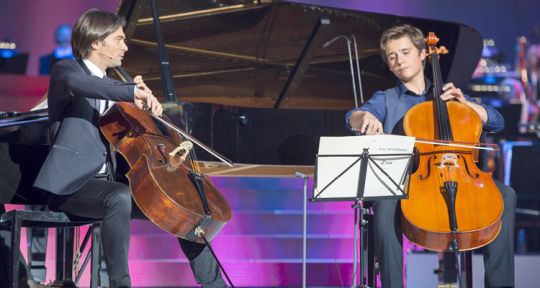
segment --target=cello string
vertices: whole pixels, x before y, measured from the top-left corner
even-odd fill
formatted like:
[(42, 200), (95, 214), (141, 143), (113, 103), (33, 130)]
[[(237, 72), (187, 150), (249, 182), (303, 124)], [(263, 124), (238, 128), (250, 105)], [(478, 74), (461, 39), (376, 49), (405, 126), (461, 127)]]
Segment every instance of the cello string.
[[(446, 108), (446, 104), (440, 97), (442, 94), (442, 77), (440, 69), (439, 54), (436, 47), (433, 46), (430, 53), (432, 66), (434, 89), (433, 93), (434, 97), (433, 101), (436, 109), (436, 113), (437, 125), (439, 129), (439, 139), (447, 141), (451, 139), (451, 133), (448, 118), (448, 111)], [(451, 176), (450, 167), (444, 163), (442, 158), (440, 158), (441, 163), (438, 167), (437, 179), (439, 183), (439, 187), (444, 187), (444, 183), (450, 180)], [(446, 152), (448, 146), (444, 145), (440, 146), (436, 145), (438, 149), (442, 150), (442, 152)]]
[(453, 140), (452, 137), (451, 127), (449, 122), (448, 111), (446, 102), (442, 101), (442, 99), (440, 99), (440, 94), (441, 96), (443, 92), (442, 89), (442, 76), (440, 68), (440, 56), (438, 53), (436, 58), (437, 60), (436, 64), (437, 64), (435, 71), (438, 79), (438, 88), (439, 96), (438, 101), (439, 99), (440, 108), (439, 121), (441, 121), (444, 128), (441, 139), (449, 141)]
[(434, 99), (433, 99), (436, 116), (435, 118), (437, 121), (437, 127), (438, 135), (433, 136), (439, 139), (443, 139), (444, 129), (444, 125), (445, 124), (440, 121), (441, 111), (440, 91), (441, 89), (439, 83), (438, 75), (436, 73), (436, 57), (433, 53), (431, 56), (431, 60), (433, 73), (433, 95)]
[[(441, 100), (441, 115), (440, 119), (443, 123), (445, 128), (443, 138), (447, 141), (452, 141), (453, 137), (449, 120), (449, 116), (447, 107), (447, 103)], [(448, 163), (445, 163), (446, 169), (445, 168), (444, 182), (453, 180), (453, 176), (452, 172), (453, 170)], [(440, 93), (443, 93), (442, 88), (442, 75), (440, 70), (440, 66), (439, 57), (437, 57), (437, 72), (439, 83), (441, 87), (439, 88)], [(443, 151), (449, 152), (447, 146), (443, 146)], [(439, 56), (439, 54), (436, 55)]]
[[(438, 133), (437, 138), (445, 140), (444, 137), (446, 131), (445, 123), (441, 121), (442, 108), (443, 104), (440, 98), (441, 92), (440, 81), (439, 76), (437, 72), (437, 67), (439, 67), (437, 62), (438, 58), (437, 59), (438, 54), (434, 51), (433, 51), (431, 55), (431, 60), (433, 76), (434, 89), (433, 93), (434, 99), (433, 99), (436, 111), (436, 115), (435, 119), (437, 120)], [(438, 169), (437, 178), (440, 186), (445, 180), (445, 171), (439, 167)], [(439, 145), (435, 145), (434, 149), (438, 149)], [(432, 50), (436, 49), (434, 47)]]
[[(447, 104), (445, 101), (444, 108), (445, 112), (445, 116), (444, 118), (447, 123), (448, 127), (448, 133), (447, 138), (446, 140), (454, 142), (453, 141), (455, 140), (454, 137), (451, 124), (450, 122), (450, 118)], [(452, 163), (450, 164), (453, 164), (451, 168), (449, 165), (450, 174), (448, 180), (453, 181), (457, 181), (457, 169), (456, 165), (458, 165), (458, 163)], [(442, 79), (442, 75), (440, 69), (440, 65), (439, 68), (439, 74)], [(453, 149), (452, 147), (450, 152), (454, 152), (454, 147)], [(456, 162), (459, 160), (457, 159), (456, 158)]]
[[(452, 131), (447, 103), (443, 101), (439, 98), (440, 113), (438, 119), (441, 123), (443, 128), (442, 135), (443, 140), (448, 141), (452, 141), (454, 140)], [(452, 162), (443, 163), (446, 167), (446, 169), (443, 169), (443, 178), (444, 182), (449, 181), (456, 181), (456, 170)], [(442, 88), (442, 74), (441, 74), (439, 58), (440, 54), (436, 54), (436, 60), (435, 64), (438, 64), (434, 68), (434, 74), (437, 79), (438, 90), (441, 95), (443, 93)], [(449, 149), (447, 148), (452, 146), (450, 145), (443, 145), (442, 151), (447, 152), (453, 152), (453, 148)]]
[(441, 124), (438, 120), (440, 113), (440, 100), (439, 102), (440, 96), (440, 91), (438, 83), (437, 74), (435, 73), (436, 69), (436, 63), (435, 65), (436, 58), (434, 54), (435, 53), (432, 48), (431, 46), (430, 49), (430, 59), (433, 75), (433, 104), (435, 111), (436, 115), (435, 119), (437, 119), (436, 127), (439, 135), (434, 135), (434, 138), (441, 139), (441, 136), (442, 130)]
[(434, 76), (435, 88), (437, 92), (437, 119), (440, 124), (438, 125), (441, 129), (440, 135), (440, 139), (445, 140), (450, 140), (448, 136), (449, 136), (449, 124), (446, 120), (448, 116), (446, 109), (446, 104), (440, 98), (442, 91), (442, 80), (440, 72), (439, 54), (435, 53), (432, 57), (433, 57), (432, 63), (432, 67)]

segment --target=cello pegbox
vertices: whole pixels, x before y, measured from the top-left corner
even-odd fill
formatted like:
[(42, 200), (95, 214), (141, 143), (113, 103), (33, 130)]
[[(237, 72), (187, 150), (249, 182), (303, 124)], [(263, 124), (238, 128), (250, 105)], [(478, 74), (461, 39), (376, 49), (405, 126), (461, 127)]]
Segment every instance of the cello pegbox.
[(444, 54), (448, 54), (448, 49), (444, 46), (436, 47), (436, 45), (439, 41), (439, 39), (435, 34), (434, 32), (429, 32), (428, 35), (425, 40), (428, 47), (428, 54), (431, 55), (437, 54), (438, 55)]

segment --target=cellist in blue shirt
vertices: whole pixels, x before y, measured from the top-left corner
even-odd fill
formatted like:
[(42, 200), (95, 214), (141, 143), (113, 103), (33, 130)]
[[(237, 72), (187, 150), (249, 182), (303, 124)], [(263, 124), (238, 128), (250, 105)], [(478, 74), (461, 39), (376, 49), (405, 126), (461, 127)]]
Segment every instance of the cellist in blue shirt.
[[(406, 24), (393, 27), (383, 32), (380, 42), (380, 50), (383, 60), (387, 63), (390, 70), (398, 79), (397, 86), (384, 91), (378, 91), (362, 106), (347, 113), (346, 118), (346, 126), (356, 133), (368, 135), (389, 134), (395, 131), (400, 131), (400, 121), (411, 107), (426, 100), (430, 94), (431, 83), (424, 75), (424, 63), (427, 56), (423, 33), (416, 27)], [(374, 223), (375, 251), (379, 261), (382, 287), (403, 287), (403, 266), (402, 235), (399, 220), (401, 215), (398, 200), (379, 200), (374, 203), (375, 216)], [(515, 190), (499, 182), (495, 181), (504, 201), (504, 208), (501, 220), (502, 228), (496, 239), (482, 249), (485, 267), (485, 287), (514, 287), (514, 230), (516, 199)], [(494, 132), (502, 130), (504, 126), (504, 120), (501, 114), (493, 108), (487, 105), (480, 104), (466, 95), (451, 83), (445, 83), (441, 97), (442, 101), (457, 101), (470, 107), (479, 115), (485, 131)]]

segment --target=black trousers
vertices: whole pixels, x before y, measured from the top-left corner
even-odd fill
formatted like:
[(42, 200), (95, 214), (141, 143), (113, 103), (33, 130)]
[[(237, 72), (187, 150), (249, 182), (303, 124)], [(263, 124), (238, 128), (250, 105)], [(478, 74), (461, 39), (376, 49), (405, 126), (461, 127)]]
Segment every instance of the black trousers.
[[(137, 207), (132, 201), (131, 193), (127, 185), (119, 183), (96, 179), (92, 179), (74, 194), (64, 196), (50, 195), (49, 206), (51, 210), (61, 211), (73, 216), (96, 219), (102, 219), (102, 241), (105, 260), (109, 276), (110, 287), (132, 287), (128, 267), (128, 256), (130, 236), (130, 218), (146, 219)], [(178, 239), (180, 246), (189, 260), (196, 281), (204, 287), (227, 287), (220, 274), (218, 265), (206, 245)]]
[[(398, 200), (382, 200), (374, 202), (374, 227), (375, 247), (380, 266), (382, 287), (385, 288), (396, 288), (403, 287), (403, 265), (402, 234), (400, 222), (400, 218), (401, 212), (398, 204)], [(502, 218), (502, 227), (500, 233), (494, 241), (481, 249), (484, 258), (485, 272), (485, 287), (514, 287), (514, 233), (515, 213), (517, 197), (513, 189), (495, 180), (495, 182), (502, 195), (504, 203), (504, 208)]]

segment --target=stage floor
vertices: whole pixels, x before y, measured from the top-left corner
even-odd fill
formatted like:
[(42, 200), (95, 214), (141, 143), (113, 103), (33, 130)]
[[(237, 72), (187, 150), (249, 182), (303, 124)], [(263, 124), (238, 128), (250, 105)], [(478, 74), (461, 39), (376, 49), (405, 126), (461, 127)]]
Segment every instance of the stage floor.
[[(223, 264), (235, 286), (240, 287), (301, 287), (302, 280), (303, 182), (297, 178), (241, 178), (213, 177), (212, 180), (229, 202), (233, 211), (233, 218), (213, 241), (213, 245), (220, 260)], [(350, 202), (309, 202), (308, 207), (307, 270), (307, 284), (311, 287), (337, 287), (350, 286), (352, 282), (353, 234), (353, 225), (354, 213)], [(178, 246), (178, 242), (170, 235), (160, 230), (148, 221), (134, 220), (132, 224), (130, 255), (130, 267), (133, 287), (196, 287), (188, 262)], [(417, 248), (405, 240), (404, 254), (406, 258), (406, 281), (409, 287), (436, 287), (437, 277), (432, 273), (438, 263), (436, 254), (411, 252)], [(540, 267), (540, 255), (516, 255), (516, 287), (539, 287), (540, 277), (537, 267)], [(54, 241), (53, 233), (49, 233), (47, 260), (47, 279), (52, 279), (54, 271)], [(483, 266), (481, 256), (473, 257), (475, 287), (483, 287)], [(87, 271), (80, 282), (81, 287), (89, 286), (89, 279)], [(311, 180), (307, 188), (310, 192), (312, 185)], [(23, 239), (22, 252), (26, 254)]]

